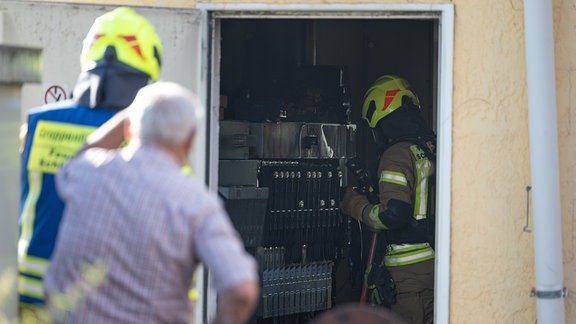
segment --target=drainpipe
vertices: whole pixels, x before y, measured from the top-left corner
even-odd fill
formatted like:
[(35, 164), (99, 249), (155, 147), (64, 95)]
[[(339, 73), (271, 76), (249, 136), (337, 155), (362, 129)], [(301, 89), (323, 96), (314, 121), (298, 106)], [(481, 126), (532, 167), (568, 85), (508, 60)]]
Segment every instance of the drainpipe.
[(556, 106), (553, 25), (552, 5), (551, 0), (524, 0), (527, 77), (532, 193), (536, 286), (532, 293), (537, 299), (537, 323), (565, 323), (564, 297), (566, 296), (566, 289), (563, 284), (562, 240), (558, 164), (558, 139)]

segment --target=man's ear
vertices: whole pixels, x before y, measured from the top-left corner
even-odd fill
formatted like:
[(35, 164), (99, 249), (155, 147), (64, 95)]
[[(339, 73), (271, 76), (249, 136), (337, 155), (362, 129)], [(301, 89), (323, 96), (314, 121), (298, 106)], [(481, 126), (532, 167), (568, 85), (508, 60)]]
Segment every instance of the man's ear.
[(125, 118), (123, 122), (124, 141), (127, 142), (131, 140), (132, 136), (132, 134), (130, 128), (130, 120), (129, 118)]
[(185, 143), (185, 147), (187, 153), (188, 151), (188, 154), (193, 147), (196, 136), (196, 130), (193, 130), (189, 135), (186, 140)]

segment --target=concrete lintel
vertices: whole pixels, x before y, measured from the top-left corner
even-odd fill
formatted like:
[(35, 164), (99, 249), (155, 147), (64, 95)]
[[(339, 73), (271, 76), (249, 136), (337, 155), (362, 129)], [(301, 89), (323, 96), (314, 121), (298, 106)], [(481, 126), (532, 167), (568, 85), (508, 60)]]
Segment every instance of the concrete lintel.
[(4, 45), (0, 45), (0, 83), (16, 83), (37, 82), (41, 82), (42, 64), (42, 59), (41, 55), (42, 51), (39, 49)]

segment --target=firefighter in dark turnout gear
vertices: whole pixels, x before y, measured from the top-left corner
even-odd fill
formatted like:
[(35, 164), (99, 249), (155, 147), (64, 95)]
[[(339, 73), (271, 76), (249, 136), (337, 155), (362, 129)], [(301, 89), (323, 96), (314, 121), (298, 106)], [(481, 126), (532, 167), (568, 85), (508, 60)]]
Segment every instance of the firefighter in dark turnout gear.
[[(379, 203), (373, 204), (363, 195), (348, 187), (340, 204), (342, 212), (366, 224), (373, 230), (378, 232), (379, 249), (373, 263), (367, 267), (365, 278), (369, 290), (368, 301), (373, 304), (392, 304), (391, 309), (403, 317), (410, 323), (433, 323), (434, 273), (434, 221), (431, 189), (435, 165), (435, 137), (433, 132), (425, 123), (420, 114), (420, 102), (406, 80), (392, 75), (384, 75), (377, 79), (365, 94), (362, 112), (362, 117), (371, 129), (380, 154), (377, 174), (378, 178)], [(381, 277), (389, 275), (393, 278), (393, 283)]]
[(61, 165), (81, 148), (89, 134), (119, 111), (130, 105), (139, 89), (159, 78), (162, 52), (162, 46), (153, 26), (144, 18), (130, 8), (119, 7), (97, 18), (85, 38), (81, 55), (81, 71), (73, 92), (73, 99), (43, 106), (30, 110), (27, 121), (27, 132), (24, 136), (21, 161), (21, 201), (19, 223), (18, 262), (19, 272), (19, 296), (22, 315), (35, 311), (44, 304), (43, 278), (53, 251), (64, 206), (57, 194), (53, 178)]

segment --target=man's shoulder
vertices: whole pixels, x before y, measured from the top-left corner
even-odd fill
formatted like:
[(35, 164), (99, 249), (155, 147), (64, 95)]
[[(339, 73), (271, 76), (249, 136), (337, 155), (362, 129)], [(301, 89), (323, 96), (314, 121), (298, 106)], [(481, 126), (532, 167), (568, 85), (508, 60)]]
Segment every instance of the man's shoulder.
[(180, 176), (181, 182), (180, 184), (182, 189), (192, 192), (194, 192), (197, 197), (199, 197), (198, 202), (213, 204), (217, 202), (218, 196), (212, 191), (207, 187), (205, 183), (196, 178), (192, 178), (188, 176)]
[(187, 177), (189, 176), (184, 176), (181, 183), (180, 190), (187, 192), (193, 193), (193, 195), (188, 195), (187, 198), (184, 198), (184, 203), (195, 208), (201, 207), (208, 208), (212, 208), (220, 203), (220, 199), (217, 194), (209, 189), (206, 184), (198, 179)]
[[(192, 172), (183, 167), (177, 165), (174, 161), (172, 156), (154, 146), (142, 146), (138, 148), (130, 147), (123, 149), (121, 154), (125, 157), (135, 156), (129, 160), (134, 159), (135, 163), (142, 172), (150, 172), (151, 181), (156, 181), (163, 184), (167, 189), (185, 193), (192, 192), (196, 195), (208, 196), (212, 193), (203, 181)], [(153, 164), (155, 170), (149, 170)]]

